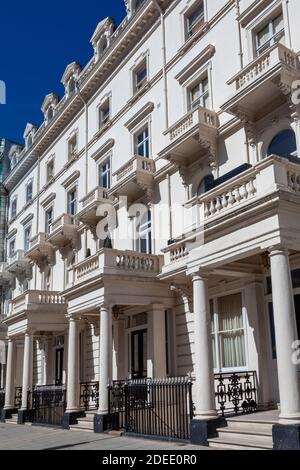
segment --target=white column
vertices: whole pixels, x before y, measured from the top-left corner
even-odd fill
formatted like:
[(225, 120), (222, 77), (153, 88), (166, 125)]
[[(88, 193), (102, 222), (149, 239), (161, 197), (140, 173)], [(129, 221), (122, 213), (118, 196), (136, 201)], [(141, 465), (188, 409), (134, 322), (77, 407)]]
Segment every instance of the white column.
[(148, 377), (161, 378), (166, 378), (166, 348), (165, 325), (165, 310), (164, 305), (158, 304), (152, 304), (152, 311), (148, 312), (148, 330), (147, 334), (148, 346), (148, 356), (147, 373)]
[(80, 410), (80, 406), (79, 375), (79, 320), (70, 316), (69, 321), (69, 329), (68, 352), (68, 359), (67, 382), (67, 406), (66, 413), (77, 412)]
[(100, 323), (99, 346), (99, 407), (98, 414), (108, 414), (108, 386), (111, 376), (111, 360), (112, 356), (111, 352), (112, 344), (112, 330), (111, 311), (111, 307), (103, 304), (100, 309)]
[(6, 369), (6, 376), (5, 399), (5, 404), (4, 409), (12, 409), (15, 407), (14, 400), (15, 373), (15, 340), (9, 337), (8, 342), (7, 364)]
[(194, 321), (194, 337), (195, 359), (194, 371), (195, 375), (195, 419), (206, 420), (216, 418), (217, 416), (214, 387), (214, 376), (212, 350), (211, 325), (207, 285), (207, 277), (203, 274), (199, 273), (193, 276)]
[(298, 159), (300, 156), (300, 106), (298, 105), (296, 106), (295, 107), (295, 111), (293, 112), (291, 116), (292, 120), (291, 122), (291, 126), (295, 134), (297, 149)]
[(296, 363), (293, 363), (292, 356), (295, 350), (291, 347), (297, 339), (297, 330), (290, 269), (288, 251), (283, 249), (272, 249), (270, 253), (273, 303), (275, 334), (276, 340), (277, 360), (280, 402), (281, 413), (280, 414), (280, 420), (284, 423), (300, 421), (300, 399), (298, 375), (298, 367)]
[(23, 366), (22, 389), (22, 401), (21, 410), (27, 410), (27, 395), (29, 390), (31, 386), (32, 379), (31, 375), (32, 369), (32, 355), (33, 351), (32, 344), (33, 343), (32, 338), (32, 333), (29, 331), (25, 333), (24, 342), (24, 351)]

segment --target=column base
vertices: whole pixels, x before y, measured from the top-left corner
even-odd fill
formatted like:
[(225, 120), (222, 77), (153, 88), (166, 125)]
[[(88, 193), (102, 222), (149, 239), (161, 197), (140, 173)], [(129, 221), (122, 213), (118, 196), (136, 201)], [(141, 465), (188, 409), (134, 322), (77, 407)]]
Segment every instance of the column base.
[(275, 424), (272, 429), (273, 445), (273, 450), (300, 450), (300, 424), (289, 424), (285, 425), (281, 424)]
[(13, 414), (17, 413), (18, 411), (17, 409), (13, 408), (9, 409), (2, 409), (0, 419), (0, 421), (4, 424), (6, 419), (11, 419)]
[(28, 419), (28, 410), (18, 410), (18, 412), (17, 423), (20, 425), (26, 424), (25, 423)]
[(108, 419), (109, 415), (107, 414), (96, 414), (94, 417), (94, 432), (97, 433), (103, 433), (108, 430)]
[(190, 427), (190, 439), (191, 443), (197, 445), (208, 446), (208, 439), (213, 437), (217, 437), (217, 428), (226, 426), (226, 420), (222, 417), (216, 417), (218, 418), (206, 420), (204, 418), (203, 420), (195, 419), (191, 420)]
[(69, 429), (71, 425), (74, 425), (78, 423), (77, 419), (85, 416), (85, 413), (82, 411), (76, 411), (72, 412), (65, 412), (63, 416), (62, 423), (62, 428), (65, 429)]

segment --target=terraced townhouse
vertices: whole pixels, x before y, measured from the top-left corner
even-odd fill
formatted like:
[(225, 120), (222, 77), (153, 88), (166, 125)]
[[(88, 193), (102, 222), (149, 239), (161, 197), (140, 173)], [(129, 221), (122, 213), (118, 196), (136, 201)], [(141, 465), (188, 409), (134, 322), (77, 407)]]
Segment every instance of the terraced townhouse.
[(6, 261), (1, 262), (2, 308), (8, 343), (5, 396), (1, 420), (55, 424), (68, 428), (87, 428), (99, 432), (122, 428), (129, 434), (179, 439), (212, 446), (236, 448), (299, 448), (300, 399), (297, 349), (300, 327), (300, 134), (298, 88), (300, 39), (298, 24), (300, 9), (298, 0), (125, 0), (127, 15), (118, 27), (110, 17), (100, 21), (91, 39), (93, 53), (87, 66), (72, 61), (61, 76), (65, 95), (47, 94), (42, 105), (44, 120), (39, 127), (29, 123), (24, 132), (25, 145), (13, 145), (10, 151), (10, 171), (3, 183), (9, 195), (9, 212)]

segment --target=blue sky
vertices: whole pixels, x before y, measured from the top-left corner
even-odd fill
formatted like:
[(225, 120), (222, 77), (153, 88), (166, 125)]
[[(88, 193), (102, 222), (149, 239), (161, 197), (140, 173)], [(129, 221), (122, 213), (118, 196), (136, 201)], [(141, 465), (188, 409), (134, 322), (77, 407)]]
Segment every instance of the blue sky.
[(5, 137), (15, 141), (23, 142), (23, 134), (27, 121), (39, 125), (42, 121), (43, 116), (40, 110), (45, 95), (51, 92), (63, 96), (63, 87), (60, 81), (67, 64), (75, 60), (84, 65), (89, 61), (93, 53), (90, 39), (99, 21), (107, 16), (113, 16), (118, 25), (125, 15), (124, 0), (101, 1), (97, 0), (86, 0), (82, 3), (69, 0), (53, 0), (49, 2), (31, 1), (10, 1), (1, 2), (0, 43), (0, 79), (6, 82), (7, 99), (6, 105), (0, 105), (0, 137)]

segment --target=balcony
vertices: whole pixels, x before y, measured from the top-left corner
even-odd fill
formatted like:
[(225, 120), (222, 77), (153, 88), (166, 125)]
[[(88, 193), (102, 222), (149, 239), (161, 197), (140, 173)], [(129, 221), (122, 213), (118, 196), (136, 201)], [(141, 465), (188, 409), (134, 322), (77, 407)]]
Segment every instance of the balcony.
[(251, 119), (258, 117), (264, 112), (268, 111), (274, 102), (279, 104), (284, 101), (285, 95), (290, 94), (292, 83), (299, 78), (299, 60), (297, 54), (292, 51), (281, 44), (276, 44), (254, 60), (236, 75), (227, 82), (231, 89), (230, 99), (221, 106), (223, 110), (239, 117), (245, 115)]
[(101, 249), (94, 255), (75, 265), (74, 270), (73, 281), (74, 285), (90, 280), (98, 276), (109, 275), (118, 275), (154, 278), (160, 273), (162, 264), (163, 256), (150, 255), (129, 250), (121, 251), (113, 249)]
[(48, 240), (53, 246), (59, 250), (63, 258), (65, 258), (70, 250), (76, 249), (78, 241), (78, 224), (74, 216), (67, 214), (63, 214), (51, 224)]
[(51, 264), (53, 259), (53, 254), (54, 250), (52, 244), (48, 242), (47, 235), (46, 233), (39, 233), (30, 240), (30, 245), (29, 249), (26, 253), (26, 256), (31, 260), (42, 270), (46, 264)]
[(167, 143), (165, 148), (157, 155), (161, 158), (164, 158), (181, 166), (186, 166), (194, 162), (202, 156), (208, 153), (212, 159), (215, 159), (215, 152), (217, 140), (218, 128), (218, 116), (215, 112), (199, 106), (188, 113), (165, 132)]
[(85, 196), (81, 201), (81, 211), (77, 214), (76, 219), (86, 225), (90, 228), (93, 234), (95, 234), (96, 227), (98, 222), (105, 216), (103, 215), (99, 215), (98, 210), (99, 207), (104, 204), (112, 204), (113, 198), (108, 195), (108, 189), (100, 187), (96, 187), (96, 188)]
[(8, 264), (4, 262), (1, 262), (0, 265), (0, 285), (1, 287), (9, 285), (12, 282), (13, 278), (12, 274), (8, 271)]
[[(242, 242), (242, 235), (239, 235), (241, 227), (246, 228), (243, 237), (251, 236), (250, 246), (254, 250), (261, 250), (262, 241), (266, 236), (268, 244), (273, 230), (275, 238), (279, 233), (288, 240), (292, 239), (298, 231), (298, 220), (294, 219), (294, 214), (300, 202), (300, 163), (295, 163), (296, 159), (291, 160), (276, 156), (270, 156), (253, 167), (232, 178), (200, 196), (196, 196), (186, 203), (186, 220), (192, 222), (187, 230), (183, 230), (184, 234), (172, 244), (164, 249), (165, 260), (162, 277), (174, 272), (184, 272), (191, 255), (197, 251), (201, 256), (213, 258), (216, 254), (216, 250), (225, 250), (225, 242), (221, 240), (225, 235), (229, 237), (228, 247), (232, 243), (236, 246)], [(210, 243), (217, 243), (212, 250), (208, 247)], [(282, 217), (282, 225), (280, 221)]]
[[(67, 312), (67, 305), (65, 299), (61, 297), (59, 292), (49, 291), (29, 290), (18, 296), (11, 301), (11, 311), (10, 315), (25, 313), (31, 313), (39, 315), (44, 315), (48, 313), (54, 315), (59, 315), (64, 317)], [(66, 323), (66, 319), (63, 317), (64, 323)]]
[(30, 261), (23, 250), (18, 250), (8, 258), (8, 263), (7, 270), (14, 275), (18, 276), (21, 275), (25, 274), (29, 274), (30, 268)]
[(140, 156), (135, 156), (130, 160), (117, 171), (113, 174), (116, 182), (112, 189), (109, 192), (110, 195), (119, 196), (127, 196), (129, 200), (133, 200), (143, 196), (144, 194), (150, 200), (152, 196), (153, 186), (153, 176), (155, 169), (155, 163), (151, 158), (147, 158)]

